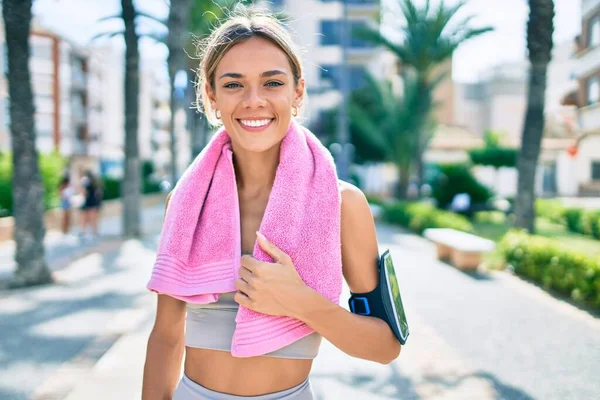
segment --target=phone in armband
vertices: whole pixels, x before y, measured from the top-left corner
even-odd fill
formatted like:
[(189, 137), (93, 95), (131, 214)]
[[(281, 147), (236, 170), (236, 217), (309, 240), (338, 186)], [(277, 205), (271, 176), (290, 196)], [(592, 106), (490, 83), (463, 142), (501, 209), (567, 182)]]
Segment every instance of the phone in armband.
[(366, 293), (352, 293), (349, 302), (350, 311), (355, 314), (377, 317), (386, 321), (401, 344), (405, 344), (409, 335), (409, 328), (406, 317), (396, 273), (390, 252), (387, 250), (380, 256), (378, 264), (379, 284), (372, 292)]

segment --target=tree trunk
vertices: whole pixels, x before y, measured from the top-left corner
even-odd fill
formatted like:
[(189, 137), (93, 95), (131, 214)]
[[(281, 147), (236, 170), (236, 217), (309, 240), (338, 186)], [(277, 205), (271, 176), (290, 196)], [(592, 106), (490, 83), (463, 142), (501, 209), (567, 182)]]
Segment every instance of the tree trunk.
[(552, 48), (553, 23), (554, 9), (552, 0), (530, 0), (530, 14), (527, 29), (527, 36), (529, 56), (532, 65), (529, 73), (528, 102), (523, 131), (521, 149), (519, 153), (518, 166), (519, 172), (517, 194), (515, 200), (515, 226), (525, 229), (531, 233), (535, 233), (535, 177), (544, 129), (544, 111), (547, 68)]
[(528, 102), (522, 139), (521, 149), (518, 160), (518, 186), (515, 201), (515, 225), (534, 234), (535, 215), (534, 211), (535, 195), (535, 180), (544, 127), (544, 101), (546, 82), (546, 65), (532, 66), (529, 79)]
[(427, 137), (426, 127), (432, 105), (426, 74), (418, 72), (418, 94), (419, 98), (417, 112), (419, 113), (420, 117), (419, 121), (414, 128), (419, 130), (417, 138), (416, 148), (415, 163), (416, 174), (418, 189), (418, 197), (421, 198), (421, 189), (424, 183), (425, 177), (424, 154), (426, 150), (428, 138)]
[(410, 163), (404, 163), (395, 164), (398, 170), (399, 178), (398, 184), (396, 190), (395, 196), (400, 199), (407, 199), (408, 190), (410, 175), (410, 169), (409, 167)]
[(39, 168), (35, 129), (35, 113), (29, 65), (29, 33), (30, 29), (32, 0), (3, 0), (3, 13), (8, 60), (8, 85), (10, 101), (9, 107), (12, 148), (13, 176), (12, 181), (14, 222), (15, 220), (14, 238), (16, 245), (15, 259), (17, 266), (14, 276), (9, 284), (13, 287), (20, 287), (48, 283), (52, 281), (51, 275), (45, 260), (44, 239), (45, 233), (43, 197), (44, 191)]
[[(177, 109), (186, 98), (184, 94), (175, 92), (174, 82), (176, 73), (180, 69), (185, 68), (185, 55), (184, 46), (187, 42), (190, 10), (190, 0), (171, 0), (170, 5), (170, 10), (167, 25), (169, 32), (167, 42), (169, 50), (168, 63), (168, 69), (170, 77), (171, 87), (171, 95), (170, 106), (171, 110), (170, 127), (171, 174), (172, 183), (174, 186), (178, 178), (177, 163), (177, 142), (175, 130), (175, 114)], [(177, 95), (181, 95), (179, 99)]]
[(122, 216), (123, 228), (123, 233), (126, 238), (137, 238), (141, 236), (141, 184), (141, 168), (139, 155), (138, 132), (139, 61), (138, 36), (135, 30), (135, 11), (132, 0), (122, 0), (122, 16), (125, 26), (125, 42), (126, 46), (125, 63), (125, 105), (124, 109), (125, 117), (125, 171), (121, 190), (123, 201), (123, 212)]

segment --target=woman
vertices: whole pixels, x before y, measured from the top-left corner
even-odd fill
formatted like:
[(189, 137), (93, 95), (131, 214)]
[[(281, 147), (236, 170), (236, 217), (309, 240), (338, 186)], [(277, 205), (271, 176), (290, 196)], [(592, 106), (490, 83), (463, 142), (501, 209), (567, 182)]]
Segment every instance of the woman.
[(63, 234), (68, 234), (70, 230), (71, 223), (72, 203), (72, 199), (75, 193), (70, 183), (70, 179), (68, 175), (65, 175), (61, 181), (60, 186), (59, 184), (60, 202), (63, 216), (62, 221), (62, 230)]
[(82, 226), (82, 231), (81, 233), (85, 235), (88, 225), (91, 230), (90, 234), (95, 237), (98, 233), (98, 223), (102, 197), (102, 191), (99, 182), (92, 172), (88, 170), (85, 173), (81, 181), (83, 192), (84, 201), (81, 208)]
[[(149, 288), (159, 293), (155, 323), (149, 338), (143, 384), (143, 399), (239, 399), (313, 399), (308, 376), (322, 336), (349, 355), (386, 364), (394, 360), (400, 352), (400, 344), (384, 320), (352, 314), (338, 305), (336, 295), (327, 298), (303, 282), (301, 259), (305, 253), (318, 254), (320, 245), (314, 241), (323, 238), (322, 248), (332, 245), (324, 239), (335, 236), (323, 229), (306, 237), (314, 243), (310, 249), (292, 245), (284, 252), (285, 240), (276, 245), (261, 233), (269, 222), (272, 203), (295, 203), (296, 195), (289, 191), (287, 199), (276, 189), (285, 161), (294, 165), (296, 154), (283, 151), (299, 129), (294, 119), (305, 97), (305, 86), (300, 59), (289, 35), (276, 19), (253, 10), (247, 10), (223, 23), (208, 39), (199, 71), (199, 97), (209, 121), (222, 124), (230, 145), (239, 212), (239, 237), (231, 239), (239, 242), (235, 287), (207, 301), (202, 293), (194, 300), (178, 288), (204, 279), (202, 275), (191, 277), (182, 274), (182, 270), (189, 271), (181, 258), (172, 257), (168, 267), (160, 254), (171, 245), (159, 246), (159, 253)], [(371, 292), (377, 285), (378, 248), (374, 223), (367, 201), (360, 190), (334, 177), (333, 192), (341, 202), (337, 227), (332, 226), (331, 231), (339, 231), (337, 246), (340, 260), (339, 279), (342, 274), (353, 293)], [(283, 347), (267, 343), (258, 357), (254, 349), (240, 350), (232, 339), (232, 330), (239, 330), (243, 320), (239, 314), (246, 309), (274, 318), (289, 318), (308, 328), (297, 341)], [(176, 187), (168, 203), (161, 241), (186, 223), (188, 208), (195, 207), (195, 202), (210, 202), (211, 193), (222, 188), (211, 179), (207, 193), (193, 189), (188, 202), (175, 200), (186, 189)], [(188, 240), (203, 243), (218, 235), (218, 226), (231, 219), (220, 217), (207, 221), (215, 229), (199, 234), (192, 229)], [(294, 231), (296, 223), (303, 224), (310, 215), (282, 227), (281, 221), (294, 220), (284, 211), (272, 222), (273, 232)], [(315, 194), (309, 201), (318, 202), (331, 195), (316, 186), (311, 189)], [(261, 250), (269, 255), (275, 263), (256, 260)], [(206, 177), (187, 178), (189, 186)], [(245, 332), (259, 339), (261, 332)], [(210, 158), (210, 150), (198, 157)], [(308, 177), (320, 174), (320, 166)], [(184, 352), (184, 375), (180, 380)], [(300, 190), (302, 182), (291, 182)], [(273, 331), (265, 330), (264, 335), (273, 335)], [(318, 218), (327, 219), (328, 215), (324, 213)], [(310, 212), (320, 213), (318, 206)], [(278, 342), (277, 337), (266, 342)]]

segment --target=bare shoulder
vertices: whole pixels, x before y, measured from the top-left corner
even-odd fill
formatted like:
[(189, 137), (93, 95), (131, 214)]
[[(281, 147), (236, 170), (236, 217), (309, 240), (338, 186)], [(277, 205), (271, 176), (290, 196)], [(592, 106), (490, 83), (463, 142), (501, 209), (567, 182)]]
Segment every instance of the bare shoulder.
[(371, 291), (377, 284), (377, 267), (378, 251), (377, 238), (374, 220), (366, 197), (360, 189), (350, 183), (339, 181), (338, 186), (342, 197), (341, 214), (341, 227), (342, 259), (344, 276), (351, 290), (356, 293)]
[(364, 211), (370, 211), (369, 205), (365, 195), (364, 194), (361, 189), (350, 183), (338, 179), (338, 186), (342, 199), (342, 215), (345, 209), (349, 211), (353, 210), (356, 212), (358, 207)]

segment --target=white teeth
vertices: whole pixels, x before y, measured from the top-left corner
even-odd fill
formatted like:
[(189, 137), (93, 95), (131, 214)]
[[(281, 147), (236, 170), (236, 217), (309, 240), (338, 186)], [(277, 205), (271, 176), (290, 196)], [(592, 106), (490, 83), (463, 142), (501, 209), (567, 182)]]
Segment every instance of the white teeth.
[(266, 119), (262, 120), (241, 120), (241, 123), (244, 125), (251, 127), (260, 127), (268, 124), (268, 123), (272, 121), (269, 119)]

